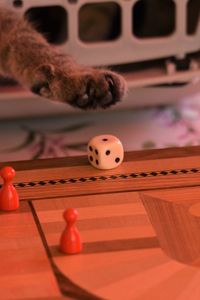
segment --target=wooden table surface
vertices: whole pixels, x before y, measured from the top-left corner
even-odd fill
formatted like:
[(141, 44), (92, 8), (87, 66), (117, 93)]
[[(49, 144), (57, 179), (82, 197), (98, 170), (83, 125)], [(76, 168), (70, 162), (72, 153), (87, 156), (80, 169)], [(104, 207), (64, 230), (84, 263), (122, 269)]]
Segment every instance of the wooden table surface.
[[(124, 161), (118, 168), (111, 170), (97, 170), (90, 166), (86, 157), (79, 157), (33, 161), (0, 163), (0, 168), (7, 164), (13, 166), (17, 172), (14, 182), (20, 197), (20, 209), (11, 213), (0, 212), (0, 251), (1, 255), (0, 268), (0, 299), (107, 299), (158, 300), (162, 299), (195, 300), (200, 299), (200, 220), (200, 147), (188, 147), (158, 150), (139, 151), (126, 153)], [(66, 224), (62, 217), (63, 210), (70, 207), (77, 208), (79, 215), (77, 224), (83, 243), (83, 252), (77, 255), (64, 255), (59, 250), (59, 238)]]

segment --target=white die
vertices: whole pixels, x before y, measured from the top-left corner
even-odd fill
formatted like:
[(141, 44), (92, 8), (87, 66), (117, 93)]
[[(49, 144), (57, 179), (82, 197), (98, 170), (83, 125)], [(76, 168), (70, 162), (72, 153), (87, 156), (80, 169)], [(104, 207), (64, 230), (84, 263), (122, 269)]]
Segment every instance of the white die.
[(99, 169), (112, 169), (120, 165), (123, 160), (124, 156), (124, 152), (122, 144), (119, 139), (112, 135), (98, 135), (100, 136), (96, 136), (89, 141), (87, 150), (88, 152), (88, 159), (91, 164), (95, 167)]

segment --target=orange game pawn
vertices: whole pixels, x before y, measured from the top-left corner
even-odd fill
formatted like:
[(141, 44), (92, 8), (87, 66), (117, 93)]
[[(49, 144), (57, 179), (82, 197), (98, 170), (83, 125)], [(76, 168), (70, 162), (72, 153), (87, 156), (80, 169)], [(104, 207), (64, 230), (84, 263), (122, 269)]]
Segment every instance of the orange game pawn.
[(14, 177), (16, 173), (14, 169), (11, 167), (7, 166), (0, 170), (0, 174), (4, 182), (2, 187), (0, 191), (0, 210), (7, 211), (11, 211), (15, 210), (19, 208), (19, 197), (17, 192), (12, 182)]
[(75, 224), (78, 214), (77, 210), (72, 208), (68, 208), (70, 209), (65, 210), (63, 214), (63, 216), (67, 224), (67, 225), (61, 236), (60, 241), (60, 249), (63, 253), (68, 254), (77, 254), (81, 252), (82, 250), (82, 244), (79, 231), (78, 230)]

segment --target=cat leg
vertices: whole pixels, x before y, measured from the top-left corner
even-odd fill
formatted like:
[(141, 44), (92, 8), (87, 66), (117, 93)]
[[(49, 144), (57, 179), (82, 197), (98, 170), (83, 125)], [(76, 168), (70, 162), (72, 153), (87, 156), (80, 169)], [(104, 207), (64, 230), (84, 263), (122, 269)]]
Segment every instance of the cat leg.
[(106, 108), (114, 104), (122, 99), (126, 91), (126, 83), (122, 76), (114, 72), (104, 69), (98, 69), (82, 66), (76, 63), (71, 56), (65, 55), (58, 52), (53, 46), (49, 45), (42, 35), (37, 32), (25, 19), (18, 17), (14, 12), (0, 7), (0, 70), (2, 74), (13, 78), (29, 89), (33, 92), (41, 96), (54, 100), (68, 103), (73, 106), (85, 109), (94, 109), (98, 107)]

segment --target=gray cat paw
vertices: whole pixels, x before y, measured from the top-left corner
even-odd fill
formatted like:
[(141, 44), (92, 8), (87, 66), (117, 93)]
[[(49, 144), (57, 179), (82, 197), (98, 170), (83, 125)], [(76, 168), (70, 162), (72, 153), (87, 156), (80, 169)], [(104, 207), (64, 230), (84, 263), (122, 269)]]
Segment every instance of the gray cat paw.
[(46, 98), (54, 100), (68, 103), (73, 106), (83, 109), (89, 109), (106, 108), (120, 101), (124, 97), (126, 90), (126, 83), (122, 76), (108, 70), (86, 69), (79, 69), (67, 74), (66, 70), (60, 68), (58, 69), (51, 65), (42, 65), (34, 73), (34, 79), (31, 88), (32, 92)]

